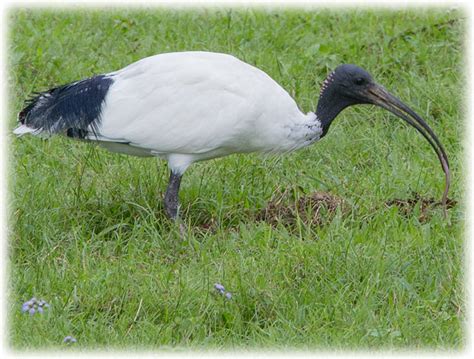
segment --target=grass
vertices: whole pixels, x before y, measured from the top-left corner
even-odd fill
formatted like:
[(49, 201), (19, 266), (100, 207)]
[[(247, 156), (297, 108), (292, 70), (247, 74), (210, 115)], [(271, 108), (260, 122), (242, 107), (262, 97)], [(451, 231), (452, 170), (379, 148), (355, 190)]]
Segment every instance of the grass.
[[(63, 348), (62, 339), (69, 334), (77, 338), (76, 349), (171, 348), (450, 349), (464, 348), (465, 295), (463, 287), (464, 164), (463, 157), (463, 95), (465, 86), (463, 60), (465, 17), (462, 11), (443, 9), (382, 10), (266, 9), (190, 9), (183, 11), (160, 8), (92, 10), (13, 9), (9, 10), (8, 79), (9, 99), (8, 122), (11, 129), (25, 99), (33, 92), (97, 74), (113, 71), (145, 56), (168, 51), (203, 50), (231, 53), (267, 72), (293, 95), (304, 111), (315, 110), (320, 84), (327, 73), (340, 63), (356, 63), (368, 69), (377, 80), (426, 118), (445, 145), (451, 163), (453, 182), (450, 198), (458, 201), (445, 221), (439, 208), (432, 209), (429, 219), (421, 222), (419, 206), (407, 213), (385, 203), (396, 198), (409, 198), (415, 191), (419, 196), (441, 198), (444, 178), (435, 154), (418, 133), (382, 110), (364, 106), (347, 110), (333, 124), (327, 137), (313, 146), (285, 156), (236, 155), (195, 165), (184, 175), (181, 196), (187, 235), (183, 236), (164, 216), (161, 201), (168, 177), (166, 164), (158, 160), (129, 157), (63, 138), (42, 139), (9, 135), (9, 319), (8, 336), (11, 347), (18, 349)], [(348, 209), (329, 214), (321, 226), (297, 217), (291, 226), (258, 220), (261, 212), (279, 191), (290, 193), (290, 203), (319, 190), (343, 199)], [(46, 299), (52, 306), (43, 316), (21, 314), (21, 304), (33, 296)], [(213, 285), (219, 281), (234, 295), (230, 301), (216, 294)]]

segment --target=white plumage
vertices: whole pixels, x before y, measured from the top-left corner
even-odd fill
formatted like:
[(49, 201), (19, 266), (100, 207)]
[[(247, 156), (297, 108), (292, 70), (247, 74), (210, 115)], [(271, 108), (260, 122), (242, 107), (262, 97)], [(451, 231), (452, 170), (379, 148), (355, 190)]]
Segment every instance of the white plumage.
[[(105, 99), (99, 133), (102, 137), (114, 142), (121, 141), (129, 142), (131, 146), (143, 149), (143, 155), (157, 155), (168, 160), (170, 168), (177, 173), (182, 173), (193, 162), (239, 152), (254, 152), (286, 151), (301, 147), (303, 138), (308, 134), (308, 124), (318, 125), (314, 113), (304, 115), (289, 94), (264, 72), (229, 55), (204, 52), (183, 52), (163, 54), (146, 58), (110, 75), (115, 80)], [(320, 127), (316, 127), (314, 135), (321, 132)], [(113, 150), (107, 143), (100, 143)]]
[[(162, 54), (145, 58), (107, 76), (114, 80), (105, 97), (96, 134), (89, 129), (86, 139), (98, 141), (100, 145), (112, 151), (141, 156), (158, 156), (168, 160), (170, 169), (176, 173), (183, 173), (189, 165), (197, 161), (242, 152), (283, 152), (293, 150), (318, 139), (322, 131), (314, 113), (303, 114), (289, 94), (264, 72), (230, 55), (206, 52), (181, 52)], [(35, 131), (21, 126), (14, 132), (19, 134)]]

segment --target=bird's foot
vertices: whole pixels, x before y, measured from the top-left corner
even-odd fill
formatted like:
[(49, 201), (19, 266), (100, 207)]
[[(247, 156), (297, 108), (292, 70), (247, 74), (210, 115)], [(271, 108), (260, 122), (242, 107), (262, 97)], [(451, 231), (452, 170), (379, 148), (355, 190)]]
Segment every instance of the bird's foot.
[(175, 222), (179, 219), (178, 210), (178, 205), (174, 203), (167, 203), (166, 199), (165, 202), (165, 212), (167, 216), (171, 221)]
[(183, 223), (179, 223), (179, 230), (181, 239), (185, 239), (184, 238), (187, 234), (187, 228)]

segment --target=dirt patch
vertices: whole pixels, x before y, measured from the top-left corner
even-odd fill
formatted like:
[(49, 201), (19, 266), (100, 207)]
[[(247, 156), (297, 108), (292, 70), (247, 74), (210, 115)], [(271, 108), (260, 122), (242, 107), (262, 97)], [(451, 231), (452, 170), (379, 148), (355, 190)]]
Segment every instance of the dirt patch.
[[(419, 202), (420, 213), (417, 219), (422, 223), (427, 222), (431, 217), (433, 211), (435, 207), (441, 206), (441, 202), (437, 201), (433, 198), (423, 198), (420, 194), (413, 192), (411, 198), (405, 199), (393, 199), (385, 202), (386, 207), (391, 207), (395, 206), (398, 207), (401, 214), (406, 217), (411, 217), (417, 207)], [(448, 198), (446, 204), (447, 209), (452, 208), (457, 205), (457, 201), (452, 199)]]
[(287, 190), (283, 192), (277, 193), (270, 201), (267, 205), (257, 216), (257, 220), (264, 221), (272, 225), (276, 225), (280, 223), (286, 226), (294, 226), (299, 218), (307, 225), (321, 226), (330, 222), (333, 218), (338, 208), (340, 208), (344, 211), (348, 208), (347, 204), (341, 198), (326, 192), (315, 192), (295, 198)]

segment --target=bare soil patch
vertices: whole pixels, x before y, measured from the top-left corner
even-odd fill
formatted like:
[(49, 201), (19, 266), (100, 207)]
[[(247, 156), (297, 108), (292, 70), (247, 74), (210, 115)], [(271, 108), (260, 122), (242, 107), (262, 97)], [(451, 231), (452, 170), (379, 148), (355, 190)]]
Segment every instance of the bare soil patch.
[[(403, 216), (408, 217), (412, 216), (417, 207), (419, 202), (420, 213), (418, 219), (421, 223), (425, 223), (431, 218), (433, 210), (437, 207), (442, 205), (440, 201), (436, 201), (434, 198), (430, 197), (431, 198), (422, 197), (419, 193), (413, 192), (410, 198), (406, 199), (400, 199), (396, 198), (385, 202), (386, 207), (391, 207), (395, 206), (398, 207), (400, 212)], [(452, 208), (457, 205), (457, 201), (452, 199), (448, 198), (446, 203), (447, 209)]]
[(344, 211), (348, 210), (348, 206), (343, 199), (327, 192), (313, 192), (309, 194), (301, 196), (296, 199), (290, 194), (288, 190), (276, 194), (269, 202), (265, 208), (257, 215), (257, 220), (264, 221), (272, 225), (276, 225), (280, 223), (286, 226), (294, 226), (299, 218), (307, 225), (323, 226), (331, 221), (339, 208)]

